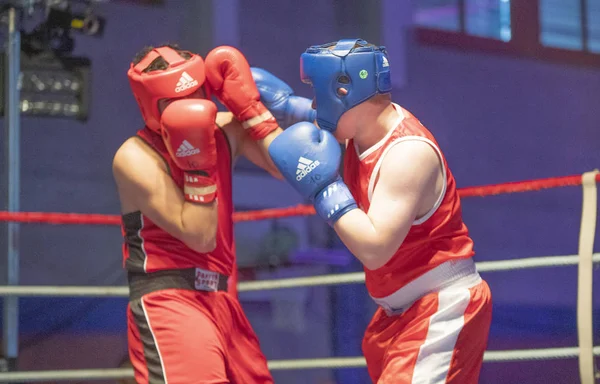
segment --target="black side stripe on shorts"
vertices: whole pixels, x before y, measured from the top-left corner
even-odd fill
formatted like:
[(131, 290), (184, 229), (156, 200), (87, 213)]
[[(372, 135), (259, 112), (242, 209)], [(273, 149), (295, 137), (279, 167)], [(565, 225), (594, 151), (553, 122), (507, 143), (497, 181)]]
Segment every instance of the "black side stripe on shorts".
[(139, 300), (130, 301), (130, 307), (134, 317), (142, 341), (146, 363), (148, 370), (148, 384), (165, 384), (167, 383), (159, 350), (153, 335), (143, 306), (142, 299), (137, 299)]

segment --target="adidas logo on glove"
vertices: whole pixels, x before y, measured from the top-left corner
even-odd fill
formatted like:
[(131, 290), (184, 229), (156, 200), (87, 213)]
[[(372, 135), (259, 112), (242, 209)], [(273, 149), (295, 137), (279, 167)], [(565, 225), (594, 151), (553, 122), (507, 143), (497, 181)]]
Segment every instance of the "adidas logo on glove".
[(300, 157), (298, 161), (297, 169), (296, 174), (296, 181), (300, 181), (313, 170), (318, 166), (320, 165), (320, 161), (313, 161), (309, 159), (302, 157)]
[(187, 140), (184, 140), (176, 152), (176, 157), (185, 157), (193, 155), (200, 153), (200, 149), (196, 148), (190, 144)]
[(176, 85), (175, 92), (178, 93), (195, 86), (198, 85), (198, 81), (194, 79), (188, 74), (184, 71), (181, 76), (177, 84)]

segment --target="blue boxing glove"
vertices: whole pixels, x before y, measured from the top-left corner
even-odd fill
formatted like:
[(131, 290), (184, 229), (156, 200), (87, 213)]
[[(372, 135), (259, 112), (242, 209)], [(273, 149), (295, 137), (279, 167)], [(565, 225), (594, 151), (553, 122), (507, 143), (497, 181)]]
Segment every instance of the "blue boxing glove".
[(341, 160), (341, 153), (340, 146), (331, 133), (321, 130), (312, 123), (300, 122), (292, 126), (277, 136), (269, 146), (269, 153), (274, 163), (287, 181), (305, 198), (313, 202), (317, 213), (332, 226), (343, 214), (358, 207), (348, 188), (341, 178), (338, 172)]
[(252, 67), (251, 72), (260, 94), (261, 101), (273, 115), (282, 128), (286, 128), (293, 124), (303, 121), (313, 122), (316, 118), (316, 110), (312, 109), (312, 100), (303, 97), (295, 96), (291, 87), (280, 79), (264, 69)]

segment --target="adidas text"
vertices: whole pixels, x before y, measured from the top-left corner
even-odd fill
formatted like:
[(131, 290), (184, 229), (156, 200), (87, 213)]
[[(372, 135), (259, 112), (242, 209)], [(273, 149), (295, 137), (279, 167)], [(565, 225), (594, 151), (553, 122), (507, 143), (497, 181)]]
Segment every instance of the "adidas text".
[(200, 152), (200, 150), (196, 148), (197, 149), (191, 149), (183, 151), (177, 151), (176, 156), (179, 157), (183, 157), (190, 156), (196, 154)]
[(300, 173), (297, 173), (296, 178), (297, 181), (300, 181), (313, 170), (318, 166), (320, 165), (320, 163), (317, 159), (316, 161), (314, 161), (310, 164), (305, 167)]
[(175, 88), (175, 92), (178, 93), (195, 86), (198, 85), (198, 81), (196, 80), (194, 80), (190, 82), (182, 85)]
[(186, 140), (184, 140), (176, 152), (176, 157), (185, 157), (193, 155), (200, 153), (200, 149), (196, 148), (192, 145)]

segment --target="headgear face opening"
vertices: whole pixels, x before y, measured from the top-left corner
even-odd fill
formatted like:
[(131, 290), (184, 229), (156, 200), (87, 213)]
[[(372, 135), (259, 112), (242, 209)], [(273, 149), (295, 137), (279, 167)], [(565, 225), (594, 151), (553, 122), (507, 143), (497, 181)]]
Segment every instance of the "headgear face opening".
[[(178, 98), (187, 96), (197, 91), (205, 83), (205, 70), (203, 58), (194, 54), (188, 59), (182, 58), (177, 51), (169, 47), (160, 47), (152, 50), (136, 65), (132, 63), (128, 72), (128, 76), (133, 93), (139, 106), (146, 125), (150, 129), (156, 132), (160, 132), (160, 113), (157, 102), (161, 99)], [(167, 69), (147, 72), (143, 72), (159, 55), (168, 63)]]
[(313, 85), (316, 99), (317, 113), (317, 121), (320, 127), (331, 132), (335, 131), (338, 122), (343, 113), (355, 106), (378, 94), (383, 94), (391, 92), (390, 70), (385, 47), (366, 46), (369, 44), (365, 40), (357, 39), (344, 39), (336, 42), (310, 47), (301, 55), (300, 64), (300, 73), (302, 82)]

